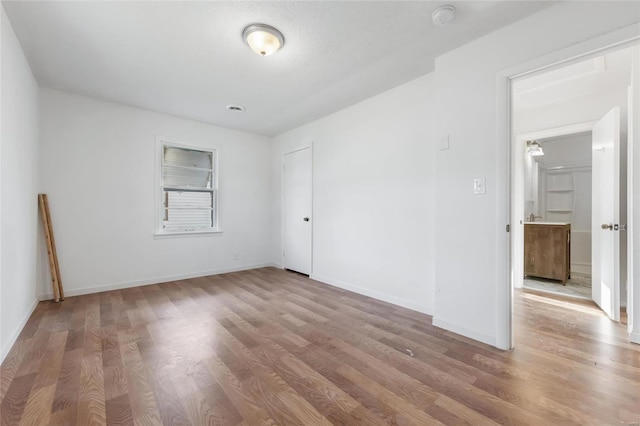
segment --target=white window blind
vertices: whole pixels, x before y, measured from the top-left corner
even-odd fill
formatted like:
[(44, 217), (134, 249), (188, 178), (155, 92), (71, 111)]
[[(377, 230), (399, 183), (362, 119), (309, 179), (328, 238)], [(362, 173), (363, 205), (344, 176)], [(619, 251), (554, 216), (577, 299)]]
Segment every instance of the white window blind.
[(162, 193), (162, 232), (194, 232), (211, 230), (217, 228), (216, 201), (216, 190), (217, 186), (215, 164), (216, 150), (201, 150), (175, 146), (163, 143), (162, 148), (161, 189)]

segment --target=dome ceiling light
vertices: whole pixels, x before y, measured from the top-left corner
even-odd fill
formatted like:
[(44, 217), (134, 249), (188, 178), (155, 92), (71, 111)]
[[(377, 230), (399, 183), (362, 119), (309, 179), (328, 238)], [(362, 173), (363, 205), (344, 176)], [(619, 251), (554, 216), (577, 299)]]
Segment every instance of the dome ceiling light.
[(262, 56), (267, 56), (273, 54), (284, 45), (284, 38), (281, 32), (275, 28), (264, 24), (253, 24), (246, 27), (243, 31), (242, 36), (245, 41), (254, 52)]
[(455, 9), (452, 5), (448, 5), (437, 8), (432, 14), (432, 18), (434, 25), (439, 26), (445, 26), (453, 20), (455, 16)]

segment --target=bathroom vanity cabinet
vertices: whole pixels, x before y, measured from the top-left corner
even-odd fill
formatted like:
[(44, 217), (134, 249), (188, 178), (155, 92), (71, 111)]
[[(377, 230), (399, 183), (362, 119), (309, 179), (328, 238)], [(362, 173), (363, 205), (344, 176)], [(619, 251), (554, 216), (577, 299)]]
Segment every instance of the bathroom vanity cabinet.
[(524, 224), (524, 262), (525, 276), (538, 277), (561, 281), (564, 285), (570, 276), (570, 259), (571, 225), (567, 223), (561, 223), (536, 222)]

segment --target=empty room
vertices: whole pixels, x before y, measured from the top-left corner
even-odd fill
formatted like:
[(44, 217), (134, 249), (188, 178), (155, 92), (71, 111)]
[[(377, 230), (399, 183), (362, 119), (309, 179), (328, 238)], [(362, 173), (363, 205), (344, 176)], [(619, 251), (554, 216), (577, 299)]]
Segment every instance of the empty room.
[(425, 425), (554, 424), (640, 425), (640, 1), (12, 1), (2, 0), (0, 28), (0, 425)]

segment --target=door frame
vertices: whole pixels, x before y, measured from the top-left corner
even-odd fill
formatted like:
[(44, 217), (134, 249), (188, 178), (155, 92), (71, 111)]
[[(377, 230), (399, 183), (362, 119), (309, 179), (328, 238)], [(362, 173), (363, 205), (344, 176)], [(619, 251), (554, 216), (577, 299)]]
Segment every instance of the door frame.
[[(640, 40), (640, 25), (634, 24), (580, 43), (578, 43), (524, 63), (501, 71), (496, 74), (496, 192), (496, 231), (507, 228), (503, 238), (497, 237), (497, 255), (496, 268), (497, 274), (496, 297), (496, 347), (506, 350), (514, 348), (513, 321), (514, 292), (512, 282), (512, 243), (513, 235), (509, 231), (511, 226), (513, 185), (512, 179), (515, 175), (512, 158), (514, 136), (512, 124), (511, 84), (514, 79), (526, 76), (532, 76), (601, 55), (607, 52), (636, 45)], [(640, 292), (640, 282), (633, 282), (634, 292)], [(633, 301), (629, 302), (626, 310), (633, 310)]]
[(565, 136), (581, 133), (590, 132), (597, 121), (589, 121), (579, 123), (520, 134), (518, 134), (513, 141), (512, 152), (513, 156), (511, 159), (513, 173), (511, 177), (512, 189), (511, 199), (512, 203), (510, 222), (512, 225), (511, 232), (512, 234), (510, 246), (513, 272), (511, 277), (512, 285), (516, 288), (522, 288), (524, 279), (524, 270), (523, 263), (521, 269), (515, 267), (516, 263), (516, 256), (523, 260), (524, 252), (524, 239), (522, 218), (524, 218), (524, 190), (523, 175), (524, 169), (523, 158), (525, 154), (525, 142), (529, 140), (542, 139)]
[(285, 244), (285, 213), (284, 209), (285, 185), (285, 156), (297, 152), (307, 149), (311, 149), (311, 246), (310, 250), (311, 254), (311, 260), (309, 276), (312, 276), (313, 272), (314, 256), (313, 257), (314, 225), (315, 220), (314, 209), (314, 158), (313, 141), (312, 143), (297, 146), (294, 148), (288, 149), (282, 153), (281, 160), (281, 196), (280, 205), (282, 206), (281, 211), (281, 232), (280, 239), (281, 243), (280, 258), (280, 268), (285, 270), (284, 242)]

